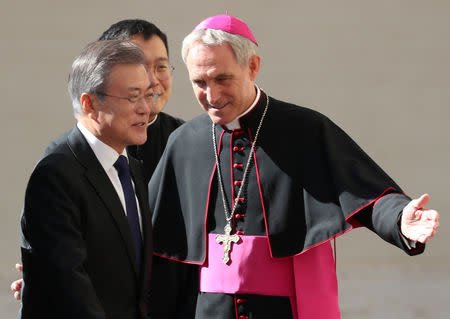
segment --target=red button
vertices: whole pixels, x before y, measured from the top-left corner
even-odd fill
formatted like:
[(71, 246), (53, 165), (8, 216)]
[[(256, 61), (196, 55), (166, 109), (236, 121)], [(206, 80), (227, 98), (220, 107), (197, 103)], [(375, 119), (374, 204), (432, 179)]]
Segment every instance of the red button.
[(237, 198), (236, 197), (235, 202), (244, 202), (245, 200), (245, 198)]
[(232, 133), (236, 136), (244, 133), (244, 131), (240, 130), (239, 131), (235, 131)]
[(247, 301), (247, 299), (237, 299), (236, 302), (238, 304), (246, 303)]
[(240, 314), (239, 319), (248, 319), (248, 316), (241, 315)]
[(233, 151), (237, 152), (240, 151), (244, 151), (244, 147), (239, 147), (235, 146), (234, 148), (233, 146)]
[(244, 235), (245, 233), (245, 231), (236, 231), (236, 234), (239, 235)]
[(243, 219), (245, 216), (245, 214), (236, 214), (235, 217), (237, 219)]
[(234, 185), (237, 186), (241, 185), (242, 183), (242, 181), (240, 181), (236, 180), (235, 182), (234, 180)]
[(236, 163), (232, 165), (234, 166), (232, 167), (237, 168), (243, 168), (243, 166), (245, 165)]

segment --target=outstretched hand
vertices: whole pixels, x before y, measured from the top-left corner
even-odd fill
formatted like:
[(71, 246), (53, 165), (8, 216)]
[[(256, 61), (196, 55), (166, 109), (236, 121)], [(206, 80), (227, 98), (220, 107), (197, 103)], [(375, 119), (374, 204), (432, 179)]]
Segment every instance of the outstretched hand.
[[(19, 301), (21, 300), (21, 290), (23, 283), (23, 279), (21, 278), (11, 283), (11, 290), (12, 290), (14, 294), (14, 298)], [(19, 272), (22, 272), (22, 268), (23, 268), (22, 264), (16, 264), (15, 267)]]
[(420, 198), (412, 200), (403, 210), (401, 221), (401, 231), (404, 236), (413, 241), (417, 241), (421, 243), (426, 243), (428, 239), (434, 235), (439, 224), (439, 213), (434, 210), (424, 208), (428, 202), (430, 197), (428, 194), (423, 194)]

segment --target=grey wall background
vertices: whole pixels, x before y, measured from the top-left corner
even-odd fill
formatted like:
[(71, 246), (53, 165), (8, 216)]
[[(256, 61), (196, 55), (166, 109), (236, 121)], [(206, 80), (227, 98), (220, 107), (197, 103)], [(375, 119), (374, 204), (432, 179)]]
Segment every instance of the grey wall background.
[(450, 43), (448, 39), (450, 27), (450, 2), (443, 0), (388, 0), (258, 1), (254, 0), (202, 1), (78, 1), (2, 1), (0, 16), (1, 43), (0, 76), (0, 144), (2, 149), (0, 189), (2, 221), (0, 225), (0, 318), (14, 318), (20, 305), (11, 298), (9, 283), (18, 277), (13, 264), (20, 259), (19, 244), (19, 218), (27, 179), (48, 142), (73, 125), (74, 121), (66, 88), (66, 81), (72, 60), (88, 42), (96, 39), (110, 24), (125, 18), (143, 18), (155, 23), (169, 35), (170, 55), (175, 68), (173, 97), (165, 111), (189, 120), (202, 112), (193, 96), (179, 52), (182, 39), (203, 18), (228, 11), (248, 23), (260, 44), (262, 67), (258, 82), (270, 95), (318, 110), (327, 115), (340, 125), (414, 198), (427, 191), (432, 195), (430, 205), (441, 212), (441, 229), (422, 256), (411, 258), (385, 243), (367, 230), (355, 230), (338, 239), (338, 268), (342, 318), (447, 318), (450, 311), (450, 254), (447, 244), (450, 240), (448, 214), (450, 117)]

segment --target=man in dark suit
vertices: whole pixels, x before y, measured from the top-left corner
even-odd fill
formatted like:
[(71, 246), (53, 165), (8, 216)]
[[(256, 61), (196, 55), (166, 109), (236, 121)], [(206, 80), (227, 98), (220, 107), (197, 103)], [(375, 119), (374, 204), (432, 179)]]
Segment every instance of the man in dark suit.
[(68, 85), (77, 122), (76, 126), (53, 143), (47, 154), (36, 166), (28, 183), (21, 223), (22, 231), (22, 255), (24, 282), (22, 300), (21, 318), (108, 318), (135, 319), (148, 317), (147, 301), (152, 251), (152, 238), (147, 196), (140, 163), (127, 155), (126, 146), (144, 143), (147, 137), (146, 130), (150, 109), (154, 105), (155, 99), (145, 66), (145, 58), (139, 47), (128, 40), (96, 41), (87, 46), (73, 63)]
[[(113, 24), (106, 30), (102, 34), (98, 40), (117, 40), (115, 39), (131, 40), (139, 46), (144, 54), (149, 75), (154, 92), (158, 94), (158, 98), (150, 112), (149, 119), (149, 123), (147, 127), (147, 141), (141, 145), (131, 145), (127, 147), (127, 153), (142, 162), (144, 181), (147, 185), (163, 153), (170, 134), (185, 122), (183, 120), (172, 116), (162, 111), (168, 102), (170, 98), (172, 90), (172, 74), (173, 68), (169, 61), (169, 48), (166, 34), (161, 31), (156, 25), (147, 21), (139, 19), (126, 19)], [(11, 283), (11, 289), (16, 299), (20, 300), (21, 296), (22, 278)], [(167, 268), (170, 261), (166, 260), (161, 260), (157, 255), (153, 260), (153, 266)], [(60, 142), (56, 140), (46, 148), (46, 154), (53, 149), (54, 145)], [(17, 264), (16, 267), (20, 272), (21, 264)], [(64, 135), (60, 137), (64, 139)]]

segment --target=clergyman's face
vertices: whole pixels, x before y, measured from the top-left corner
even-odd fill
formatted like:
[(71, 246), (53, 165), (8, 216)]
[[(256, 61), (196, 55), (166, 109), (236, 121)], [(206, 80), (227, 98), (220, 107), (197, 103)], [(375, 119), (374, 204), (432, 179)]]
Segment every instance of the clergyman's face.
[(120, 154), (126, 146), (144, 144), (147, 138), (147, 125), (151, 108), (153, 107), (153, 103), (148, 103), (145, 98), (140, 98), (136, 103), (132, 103), (127, 100), (119, 97), (132, 98), (130, 97), (144, 96), (152, 93), (149, 78), (144, 65), (140, 64), (118, 64), (113, 67), (110, 73), (108, 82), (109, 86), (102, 92), (111, 96), (105, 96), (104, 102), (97, 98), (94, 106), (95, 112), (95, 120), (97, 123), (97, 137), (106, 144), (112, 147)]
[[(160, 112), (161, 112), (168, 102), (172, 89), (172, 79), (169, 67), (169, 62), (167, 50), (161, 38), (155, 35), (146, 40), (142, 34), (130, 36), (130, 39), (138, 45), (144, 53), (146, 61), (146, 65), (148, 69), (152, 86), (155, 92), (159, 94), (159, 97), (154, 107), (152, 108), (150, 116), (150, 122)], [(167, 68), (167, 70), (159, 73), (166, 75), (162, 79), (158, 79), (155, 73), (156, 68), (162, 69), (163, 68)]]
[(186, 63), (193, 88), (195, 96), (202, 107), (208, 114), (215, 123), (222, 125), (229, 123), (246, 110), (254, 101), (256, 93), (254, 82), (259, 70), (259, 56), (255, 55), (249, 59), (249, 63), (245, 66), (240, 65), (237, 61), (231, 46), (227, 43), (214, 46), (208, 46), (197, 40), (191, 47), (187, 56)]

